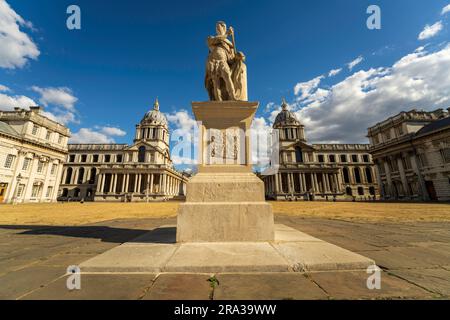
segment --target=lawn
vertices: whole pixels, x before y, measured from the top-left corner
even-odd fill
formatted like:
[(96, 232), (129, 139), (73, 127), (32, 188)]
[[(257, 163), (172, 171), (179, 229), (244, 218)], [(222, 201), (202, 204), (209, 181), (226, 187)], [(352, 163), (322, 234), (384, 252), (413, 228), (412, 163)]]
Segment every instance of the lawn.
[[(78, 225), (118, 219), (167, 218), (176, 216), (179, 202), (167, 202), (163, 203), (83, 203), (26, 204), (16, 205), (0, 205), (0, 224), (5, 225)], [(450, 222), (450, 204), (390, 203), (312, 202), (271, 202), (275, 215), (293, 216), (314, 217), (344, 220), (378, 222), (376, 221), (395, 222), (408, 222), (417, 221)]]

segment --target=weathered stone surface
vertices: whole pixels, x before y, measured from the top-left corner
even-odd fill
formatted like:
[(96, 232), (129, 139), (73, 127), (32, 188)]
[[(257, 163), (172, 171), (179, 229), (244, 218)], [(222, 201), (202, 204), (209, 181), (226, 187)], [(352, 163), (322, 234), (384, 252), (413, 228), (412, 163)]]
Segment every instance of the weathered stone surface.
[(155, 282), (143, 298), (143, 300), (209, 300), (212, 290), (209, 281), (210, 275), (204, 274), (160, 274), (155, 281)]
[(295, 271), (315, 271), (338, 270), (356, 270), (367, 269), (367, 267), (376, 264), (373, 260), (325, 242), (288, 242), (286, 243), (282, 243), (274, 244), (274, 246), (290, 263), (293, 267)]
[(188, 243), (181, 246), (167, 264), (164, 270), (166, 272), (196, 272), (205, 273), (228, 272), (285, 272), (289, 271), (289, 265), (285, 259), (268, 243), (261, 243), (237, 242), (235, 243)]
[(303, 274), (296, 273), (272, 273), (268, 274), (220, 274), (216, 276), (220, 283), (214, 291), (214, 300), (284, 300), (323, 299), (327, 299), (327, 294), (311, 281)]
[(66, 276), (59, 279), (38, 290), (31, 292), (21, 298), (25, 300), (134, 300), (141, 299), (152, 285), (156, 275), (152, 274), (141, 274), (137, 275), (125, 274), (118, 275), (98, 274), (83, 274), (81, 277), (81, 290), (68, 290), (66, 284), (67, 280)]
[(244, 202), (236, 203), (219, 202), (217, 203), (185, 203), (180, 205), (178, 217), (177, 234), (177, 242), (217, 242), (250, 241), (273, 241), (274, 237), (274, 223), (272, 209), (270, 204), (263, 202)]
[(282, 242), (324, 242), (321, 240), (313, 237), (305, 233), (299, 231), (293, 228), (291, 228), (287, 226), (279, 224), (275, 224), (275, 243)]
[(388, 298), (395, 299), (399, 299), (403, 298), (410, 299), (417, 298), (421, 299), (426, 298), (430, 298), (431, 294), (419, 287), (385, 273), (381, 273), (381, 289), (368, 290), (367, 285), (367, 280), (370, 275), (363, 271), (357, 272), (347, 272), (333, 273), (327, 272), (313, 273), (309, 274), (310, 278), (329, 294), (330, 298), (335, 299), (384, 299)]
[(176, 245), (164, 244), (150, 244), (144, 245), (140, 244), (136, 245), (130, 244), (122, 245), (86, 261), (80, 265), (82, 273), (91, 272), (118, 272), (122, 273), (127, 272), (151, 272), (155, 273), (160, 272), (169, 259), (178, 247)]
[(393, 274), (399, 277), (435, 293), (446, 297), (450, 297), (450, 270), (441, 269), (440, 267), (435, 269), (422, 269), (418, 270), (414, 269), (402, 270), (389, 270), (389, 273)]

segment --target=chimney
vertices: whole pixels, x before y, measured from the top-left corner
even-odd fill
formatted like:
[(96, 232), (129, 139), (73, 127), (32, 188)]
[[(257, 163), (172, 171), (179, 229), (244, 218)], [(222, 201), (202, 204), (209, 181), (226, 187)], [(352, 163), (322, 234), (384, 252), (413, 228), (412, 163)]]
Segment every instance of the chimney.
[(42, 111), (42, 107), (40, 106), (30, 106), (30, 111), (31, 111), (38, 114)]

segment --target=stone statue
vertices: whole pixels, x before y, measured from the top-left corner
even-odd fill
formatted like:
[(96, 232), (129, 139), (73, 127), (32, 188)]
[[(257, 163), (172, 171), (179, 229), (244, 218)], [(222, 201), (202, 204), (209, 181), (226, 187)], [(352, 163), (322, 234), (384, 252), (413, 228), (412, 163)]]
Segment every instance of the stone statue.
[[(234, 39), (234, 31), (231, 26), (227, 31), (227, 27), (224, 22), (220, 21), (216, 23), (216, 29), (217, 35), (208, 37), (207, 41), (209, 52), (206, 69), (205, 86), (208, 92), (211, 101), (248, 101), (247, 90), (247, 71), (245, 63), (245, 55), (241, 52), (237, 52)], [(231, 36), (232, 42), (227, 38)]]

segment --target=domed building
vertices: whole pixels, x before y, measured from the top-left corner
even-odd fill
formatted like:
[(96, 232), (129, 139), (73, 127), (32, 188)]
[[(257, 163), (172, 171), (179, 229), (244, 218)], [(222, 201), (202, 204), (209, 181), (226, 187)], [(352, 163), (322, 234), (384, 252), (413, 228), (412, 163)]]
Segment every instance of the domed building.
[(187, 177), (174, 169), (169, 150), (170, 133), (167, 119), (160, 109), (158, 100), (156, 100), (151, 110), (146, 113), (136, 128), (134, 140), (132, 145), (122, 144), (69, 144), (69, 155), (65, 165), (61, 183), (59, 200), (112, 201), (124, 202), (139, 201), (160, 201), (184, 196), (184, 191)]
[(379, 195), (374, 168), (374, 164), (369, 153), (369, 145), (363, 144), (309, 144), (306, 139), (304, 126), (294, 113), (290, 111), (287, 103), (283, 99), (282, 110), (275, 119), (273, 126), (279, 133), (279, 167), (275, 174), (262, 176), (265, 183), (265, 190), (267, 198), (277, 200), (308, 200), (319, 199), (323, 200), (344, 199), (353, 199), (357, 198), (368, 199)]

